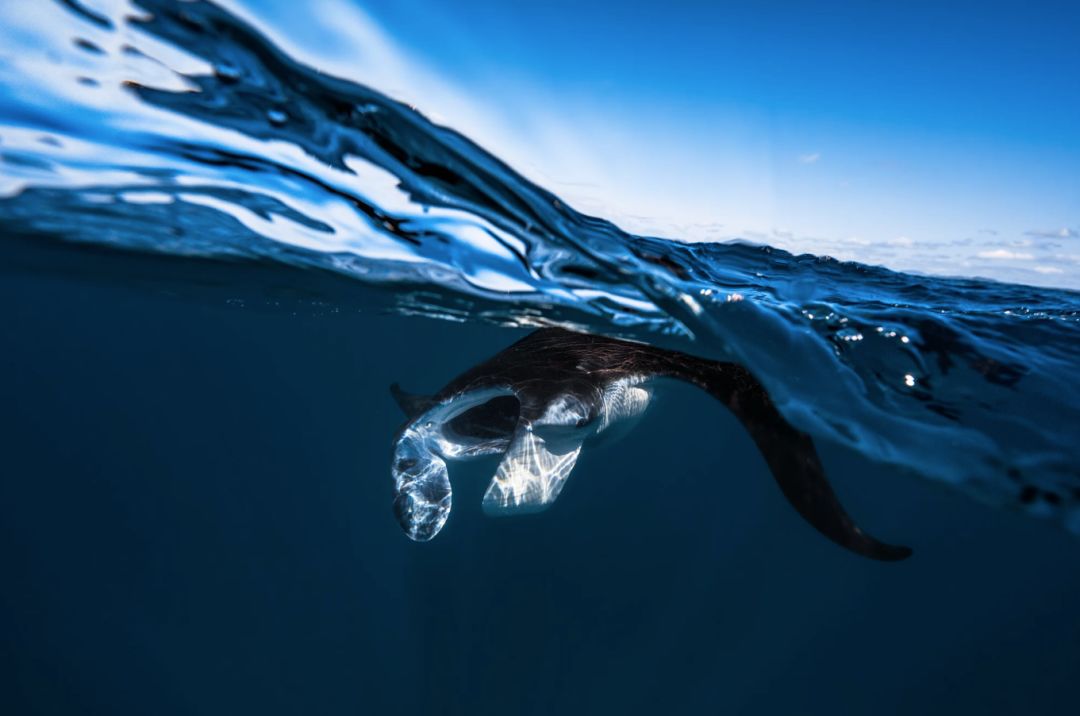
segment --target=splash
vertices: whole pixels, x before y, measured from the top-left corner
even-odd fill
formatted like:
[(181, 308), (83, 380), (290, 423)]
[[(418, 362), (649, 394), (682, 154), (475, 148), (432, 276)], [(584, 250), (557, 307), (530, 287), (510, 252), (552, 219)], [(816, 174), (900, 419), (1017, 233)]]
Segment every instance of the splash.
[(752, 367), (786, 417), (801, 429), (995, 504), (1054, 518), (1080, 532), (1080, 387), (1080, 295), (977, 280), (929, 278), (745, 244), (686, 244), (626, 234), (610, 222), (580, 214), (464, 136), (354, 79), (331, 77), (296, 61), (245, 22), (213, 3), (141, 0), (104, 11), (70, 0), (54, 4), (8, 3), (0, 13), (0, 217), (7, 236), (209, 261), (287, 268), (298, 289), (314, 285), (312, 276), (331, 276), (379, 291), (379, 301), (397, 312), (520, 326), (558, 325), (636, 339)]

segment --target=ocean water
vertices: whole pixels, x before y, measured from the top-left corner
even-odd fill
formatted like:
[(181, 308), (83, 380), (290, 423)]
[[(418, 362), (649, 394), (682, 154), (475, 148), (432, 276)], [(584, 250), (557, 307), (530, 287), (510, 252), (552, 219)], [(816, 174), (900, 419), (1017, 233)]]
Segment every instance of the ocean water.
[[(1080, 386), (1080, 294), (979, 280), (931, 278), (740, 243), (693, 245), (627, 234), (605, 220), (582, 215), (463, 136), (353, 78), (332, 77), (305, 66), (229, 11), (212, 3), (138, 1), (87, 6), (73, 1), (0, 11), (0, 263), (3, 467), (0, 471), (0, 644), (6, 713), (489, 713), (709, 711), (739, 713), (1044, 713), (1070, 710), (1080, 656)], [(636, 340), (750, 366), (788, 420), (814, 437), (836, 491), (868, 532), (915, 550), (905, 562), (884, 565), (852, 555), (819, 536), (786, 505), (749, 437), (733, 417), (691, 386), (666, 390), (627, 440), (585, 451), (557, 504), (537, 515), (492, 520), (481, 513), (480, 499), (497, 459), (454, 466), (455, 512), (438, 538), (420, 545), (403, 535), (391, 511), (390, 449), (403, 419), (388, 390), (392, 382), (429, 393), (537, 327), (555, 325)]]

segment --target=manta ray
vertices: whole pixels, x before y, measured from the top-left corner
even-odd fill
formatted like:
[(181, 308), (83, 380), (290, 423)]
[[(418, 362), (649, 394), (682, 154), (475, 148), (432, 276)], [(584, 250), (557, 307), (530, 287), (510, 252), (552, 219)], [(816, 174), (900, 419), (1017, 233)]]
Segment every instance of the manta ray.
[(756, 443), (782, 493), (798, 513), (824, 536), (859, 555), (889, 562), (909, 557), (911, 549), (883, 543), (864, 532), (845, 511), (831, 487), (810, 436), (787, 423), (762, 385), (745, 367), (624, 340), (554, 328), (540, 329), (462, 374), (432, 396), (410, 395), (394, 383), (390, 391), (409, 419), (397, 434), (392, 465), (395, 515), (408, 536), (415, 541), (429, 541), (442, 529), (451, 511), (452, 493), (446, 461), (503, 455), (483, 498), (483, 510), (490, 514), (510, 514), (542, 511), (556, 500), (573, 469), (585, 443), (625, 432), (648, 407), (658, 379), (673, 378), (698, 386), (732, 411)]

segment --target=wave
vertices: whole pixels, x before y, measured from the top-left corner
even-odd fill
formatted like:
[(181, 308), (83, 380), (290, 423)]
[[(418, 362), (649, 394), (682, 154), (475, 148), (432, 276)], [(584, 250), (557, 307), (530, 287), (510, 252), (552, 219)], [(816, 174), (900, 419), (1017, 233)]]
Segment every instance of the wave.
[(655, 343), (750, 366), (791, 422), (815, 435), (998, 505), (1057, 520), (1080, 533), (1080, 381), (1080, 293), (983, 281), (919, 276), (744, 243), (694, 244), (628, 234), (611, 222), (581, 214), (456, 131), (429, 121), (421, 112), (356, 81), (328, 76), (291, 58), (253, 27), (215, 3), (139, 0), (106, 13), (66, 0), (30, 13), (0, 9), (0, 216), (6, 239), (73, 244), (213, 262), (285, 267), (296, 287), (312, 287), (312, 276), (332, 276), (377, 292), (380, 306), (402, 313), (520, 326), (557, 325)]

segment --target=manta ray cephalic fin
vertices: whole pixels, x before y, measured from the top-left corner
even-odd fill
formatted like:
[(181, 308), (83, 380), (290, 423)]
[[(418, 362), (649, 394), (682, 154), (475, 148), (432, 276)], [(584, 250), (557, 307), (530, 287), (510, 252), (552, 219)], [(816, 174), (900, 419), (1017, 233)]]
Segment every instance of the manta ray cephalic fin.
[(483, 508), (486, 513), (494, 515), (509, 515), (542, 511), (552, 504), (558, 496), (575, 465), (582, 448), (583, 437), (569, 437), (561, 439), (546, 438), (524, 422), (519, 425), (501, 462), (483, 498)]
[(411, 419), (425, 412), (435, 404), (434, 397), (409, 393), (402, 389), (400, 385), (395, 382), (390, 387), (391, 394), (397, 404), (407, 418)]

